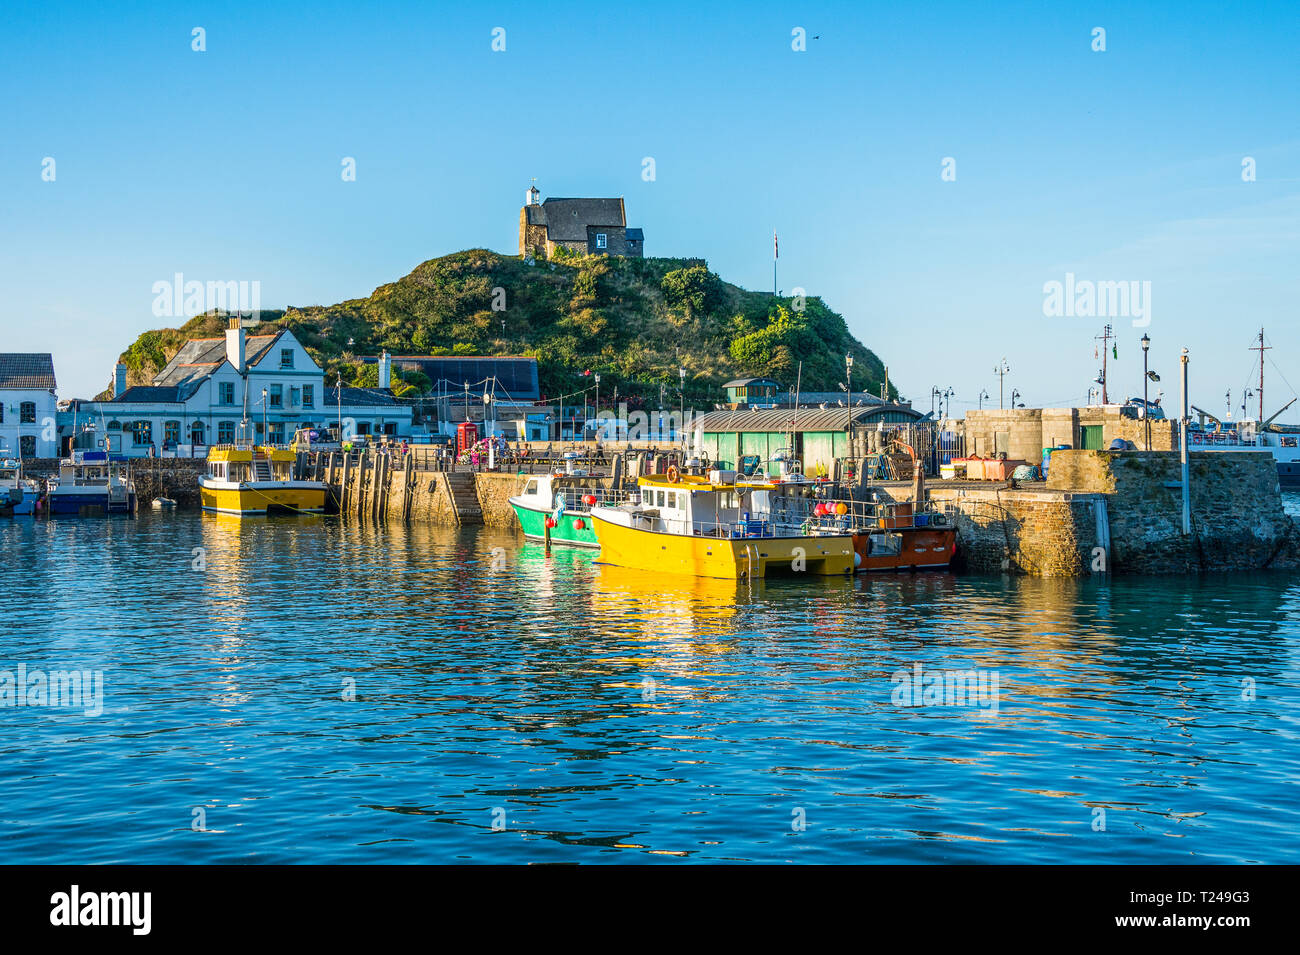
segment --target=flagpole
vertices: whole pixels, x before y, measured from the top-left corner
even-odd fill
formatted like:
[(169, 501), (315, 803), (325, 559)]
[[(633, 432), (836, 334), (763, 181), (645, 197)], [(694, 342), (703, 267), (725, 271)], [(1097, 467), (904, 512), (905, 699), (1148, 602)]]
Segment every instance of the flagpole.
[(774, 229), (774, 249), (773, 272), (773, 294), (775, 298), (778, 294), (777, 287), (777, 260), (779, 257), (779, 250), (777, 232)]

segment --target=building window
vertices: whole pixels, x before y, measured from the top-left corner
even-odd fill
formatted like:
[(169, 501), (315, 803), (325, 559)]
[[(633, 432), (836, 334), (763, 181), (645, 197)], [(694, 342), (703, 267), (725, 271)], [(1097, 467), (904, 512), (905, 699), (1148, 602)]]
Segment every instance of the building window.
[(280, 384), (273, 384), (269, 386), (269, 406), (277, 408), (283, 406), (283, 386)]
[(603, 233), (598, 233), (596, 236), (596, 249), (607, 249), (607, 235)]
[(138, 446), (152, 445), (152, 422), (148, 420), (139, 420), (131, 423), (131, 429), (133, 436), (133, 445)]
[(235, 423), (232, 421), (222, 421), (218, 423), (218, 444), (233, 444), (235, 437)]
[(4, 406), (2, 401), (0, 401), (0, 424), (4, 423)]
[(383, 430), (385, 435), (395, 436), (397, 432), (397, 427), (396, 423), (384, 423)]
[(291, 348), (281, 349), (280, 358), (280, 368), (294, 368), (294, 350)]
[(219, 385), (219, 403), (223, 405), (234, 405), (234, 382), (221, 382)]
[(20, 405), (20, 423), (36, 423), (36, 407), (35, 402), (22, 402)]
[(368, 435), (370, 432), (370, 422), (361, 421), (357, 423), (357, 434), (362, 435)]
[(283, 422), (270, 422), (268, 426), (268, 443), (273, 444), (284, 444), (285, 427)]
[(194, 445), (203, 445), (205, 442), (205, 429), (204, 424), (200, 421), (194, 421), (190, 427), (191, 435), (191, 443)]
[(304, 385), (302, 388), (302, 406), (305, 408), (314, 408), (314, 385)]
[(20, 457), (25, 458), (32, 458), (36, 457), (36, 436), (32, 435), (24, 435), (20, 437)]
[(165, 446), (169, 444), (174, 445), (180, 442), (180, 421), (171, 420), (164, 422), (164, 434), (163, 441)]

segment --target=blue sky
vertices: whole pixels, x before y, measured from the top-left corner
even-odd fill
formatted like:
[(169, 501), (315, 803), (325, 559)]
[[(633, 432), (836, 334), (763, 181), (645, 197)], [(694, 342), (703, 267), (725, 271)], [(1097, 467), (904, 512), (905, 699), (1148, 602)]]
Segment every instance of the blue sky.
[[(10, 13), (0, 40), (5, 132), (0, 144), (0, 350), (54, 351), (62, 397), (93, 394), (107, 383), (114, 358), (139, 332), (154, 326), (152, 283), (179, 273), (202, 280), (260, 280), (264, 307), (329, 303), (362, 296), (428, 258), (473, 246), (516, 251), (518, 207), (533, 176), (545, 195), (625, 195), (630, 223), (645, 228), (647, 254), (703, 256), (723, 278), (750, 288), (771, 288), (771, 230), (781, 233), (780, 287), (820, 294), (885, 361), (903, 394), (928, 410), (930, 387), (954, 388), (953, 412), (974, 406), (981, 388), (998, 395), (992, 368), (1004, 356), (1013, 370), (1007, 379), (1029, 405), (1083, 402), (1097, 367), (1093, 339), (1107, 319), (1043, 316), (1044, 283), (1055, 280), (1151, 281), (1151, 326), (1114, 318), (1121, 361), (1111, 365), (1111, 393), (1140, 393), (1142, 331), (1173, 403), (1178, 349), (1191, 348), (1194, 401), (1212, 411), (1252, 382), (1250, 339), (1261, 324), (1274, 347), (1266, 373), (1270, 410), (1300, 387), (1300, 54), (1300, 9), (1294, 4), (808, 4), (373, 4), (32, 4)], [(341, 158), (356, 157), (357, 181), (341, 181)], [(191, 51), (192, 28), (206, 30), (206, 52)], [(807, 51), (791, 50), (793, 28), (807, 30)], [(506, 28), (506, 52), (490, 49), (495, 26)], [(56, 159), (56, 181), (41, 181), (43, 158)], [(1255, 159), (1256, 181), (1242, 182), (1242, 159)], [(656, 180), (642, 180), (642, 158), (655, 158)], [(940, 179), (943, 158), (955, 159), (956, 180)], [(1093, 51), (1093, 28), (1105, 28), (1106, 51)]]

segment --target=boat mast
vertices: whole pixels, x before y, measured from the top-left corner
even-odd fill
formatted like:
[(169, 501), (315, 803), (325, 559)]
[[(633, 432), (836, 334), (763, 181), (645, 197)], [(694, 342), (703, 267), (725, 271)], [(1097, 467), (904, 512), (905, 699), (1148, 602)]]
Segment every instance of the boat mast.
[(1263, 413), (1264, 409), (1264, 352), (1271, 349), (1271, 346), (1265, 346), (1264, 341), (1264, 330), (1262, 326), (1258, 336), (1258, 346), (1252, 346), (1250, 350), (1255, 350), (1259, 351), (1259, 379), (1258, 388), (1259, 408), (1258, 421), (1262, 422), (1264, 417)]

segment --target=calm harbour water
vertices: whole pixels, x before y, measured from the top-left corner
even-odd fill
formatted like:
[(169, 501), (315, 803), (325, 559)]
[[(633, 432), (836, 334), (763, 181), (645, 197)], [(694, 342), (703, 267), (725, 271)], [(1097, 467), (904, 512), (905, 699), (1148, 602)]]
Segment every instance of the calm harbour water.
[[(135, 519), (0, 520), (6, 641), (0, 668), (103, 670), (103, 714), (33, 705), (0, 709), (0, 862), (613, 862), (696, 861), (904, 862), (1299, 862), (1300, 575), (1280, 572), (1213, 577), (1056, 581), (933, 574), (741, 583), (660, 577), (596, 564), (594, 552), (556, 549), (551, 558), (513, 533), (421, 527), (376, 529), (326, 518), (239, 521), (197, 514), (145, 512)], [(893, 674), (977, 669), (998, 677), (998, 706), (895, 706)]]

